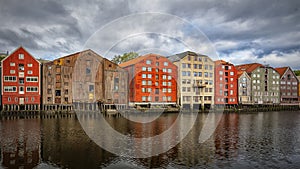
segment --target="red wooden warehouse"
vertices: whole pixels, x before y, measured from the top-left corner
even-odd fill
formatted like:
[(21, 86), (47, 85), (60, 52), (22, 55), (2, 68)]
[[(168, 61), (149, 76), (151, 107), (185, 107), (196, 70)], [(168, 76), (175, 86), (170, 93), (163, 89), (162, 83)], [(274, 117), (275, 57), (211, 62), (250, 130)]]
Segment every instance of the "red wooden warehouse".
[(215, 61), (215, 104), (218, 105), (223, 104), (230, 105), (234, 105), (238, 104), (238, 96), (237, 77), (237, 71), (234, 65), (228, 62), (221, 60), (217, 60), (219, 61)]
[(137, 58), (124, 63), (120, 64), (120, 66), (127, 70), (129, 74), (129, 106), (137, 106), (168, 105), (176, 105), (177, 97), (177, 66), (165, 57), (155, 54), (146, 54), (148, 55), (141, 56)]
[(38, 61), (29, 53), (22, 47), (19, 48), (2, 60), (2, 102), (4, 110), (38, 110), (40, 107), (40, 100), (41, 96), (40, 87), (40, 62)]

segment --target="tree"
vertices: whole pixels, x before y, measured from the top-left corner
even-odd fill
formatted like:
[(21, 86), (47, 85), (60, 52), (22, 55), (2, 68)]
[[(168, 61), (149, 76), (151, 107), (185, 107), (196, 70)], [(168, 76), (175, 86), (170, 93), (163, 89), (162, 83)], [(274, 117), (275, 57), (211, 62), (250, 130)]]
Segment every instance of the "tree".
[(300, 76), (300, 70), (294, 70), (294, 72), (296, 76)]
[(125, 53), (122, 55), (115, 55), (113, 59), (111, 61), (117, 64), (123, 63), (138, 57), (139, 55), (138, 53), (134, 52), (128, 52), (130, 53)]

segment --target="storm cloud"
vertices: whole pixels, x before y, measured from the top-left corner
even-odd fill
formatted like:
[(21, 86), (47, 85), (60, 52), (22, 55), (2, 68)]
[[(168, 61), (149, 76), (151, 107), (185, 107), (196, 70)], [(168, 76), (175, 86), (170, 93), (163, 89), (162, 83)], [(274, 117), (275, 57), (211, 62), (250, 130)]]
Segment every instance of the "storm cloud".
[[(104, 55), (107, 48), (111, 50), (110, 55), (104, 56), (110, 58), (114, 55), (130, 51), (145, 52), (156, 52), (164, 54), (178, 53), (189, 49), (185, 44), (192, 44), (197, 47), (197, 52), (206, 54), (206, 41), (199, 42), (199, 38), (202, 34), (196, 34), (191, 31), (192, 27), (199, 29), (215, 49), (220, 58), (239, 64), (249, 62), (269, 63), (273, 66), (290, 66), (295, 69), (300, 69), (299, 61), (300, 57), (300, 1), (296, 0), (279, 1), (275, 0), (245, 0), (241, 1), (231, 0), (211, 0), (161, 1), (157, 0), (147, 1), (97, 0), (78, 1), (74, 0), (59, 1), (49, 0), (12, 0), (8, 1), (0, 0), (0, 52), (11, 51), (22, 45), (37, 58), (52, 59), (82, 50), (88, 47)], [(162, 20), (158, 22), (153, 20), (133, 20), (128, 23), (127, 30), (120, 27), (115, 27), (95, 41), (95, 37), (105, 26), (118, 21), (123, 17), (146, 12), (161, 13), (180, 18), (190, 23), (182, 26), (171, 20)], [(164, 30), (173, 36), (171, 37), (154, 33)], [(145, 32), (143, 34), (128, 36), (129, 32)], [(122, 39), (113, 46), (109, 45), (117, 39)], [(147, 32), (149, 27), (153, 27), (152, 32)], [(87, 45), (92, 39), (94, 45)], [(130, 28), (130, 24), (135, 26)]]

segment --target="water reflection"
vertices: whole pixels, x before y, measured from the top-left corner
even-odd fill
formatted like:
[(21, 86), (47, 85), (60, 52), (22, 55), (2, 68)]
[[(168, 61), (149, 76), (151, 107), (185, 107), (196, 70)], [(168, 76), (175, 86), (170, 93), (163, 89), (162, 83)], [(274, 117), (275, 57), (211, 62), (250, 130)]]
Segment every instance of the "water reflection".
[[(300, 112), (269, 112), (265, 113), (243, 114), (224, 114), (215, 132), (208, 140), (201, 144), (198, 141), (199, 135), (208, 114), (199, 114), (192, 129), (186, 137), (177, 145), (168, 151), (150, 158), (129, 158), (117, 156), (102, 149), (88, 137), (81, 127), (80, 124), (76, 118), (30, 119), (6, 120), (0, 120), (0, 150), (1, 166), (5, 168), (42, 168), (51, 166), (61, 168), (161, 168), (265, 168), (286, 168), (284, 167), (296, 168), (300, 167)], [(138, 137), (149, 137), (163, 132), (169, 128), (174, 122), (178, 118), (178, 114), (165, 114), (156, 120), (148, 124), (141, 124), (129, 121), (124, 118), (118, 118), (110, 117), (106, 118), (109, 124), (121, 133)], [(133, 151), (134, 147), (138, 147), (142, 146), (151, 148), (153, 145), (146, 145), (142, 142), (135, 142), (133, 147), (128, 147), (129, 151)], [(179, 126), (194, 122), (192, 117), (181, 119)], [(169, 136), (170, 140), (180, 137), (179, 132), (180, 126)], [(109, 139), (113, 145), (116, 140), (109, 137), (109, 133), (106, 133), (107, 137), (102, 139)], [(166, 145), (166, 140), (161, 140), (161, 146)]]
[(0, 132), (1, 154), (1, 161), (3, 167), (12, 168), (32, 168), (38, 165), (41, 159), (40, 154), (40, 139), (41, 135), (40, 130), (40, 119), (31, 119), (29, 120), (13, 120), (1, 121), (0, 126)]

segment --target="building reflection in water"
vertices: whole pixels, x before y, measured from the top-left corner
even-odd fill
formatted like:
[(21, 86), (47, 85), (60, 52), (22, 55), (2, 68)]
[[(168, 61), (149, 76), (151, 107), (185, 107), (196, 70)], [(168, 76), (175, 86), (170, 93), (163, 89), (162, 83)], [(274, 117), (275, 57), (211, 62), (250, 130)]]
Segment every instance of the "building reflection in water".
[(219, 123), (218, 127), (216, 129), (214, 137), (215, 139), (215, 153), (217, 158), (221, 159), (225, 158), (226, 159), (231, 159), (232, 157), (236, 157), (238, 154), (239, 131), (239, 114), (235, 113), (232, 113), (228, 114), (224, 114), (222, 118)]
[(17, 121), (13, 120), (5, 120), (1, 121), (0, 125), (0, 132), (1, 154), (1, 158), (2, 166), (5, 167), (14, 169), (23, 168), (32, 168), (38, 165), (41, 161), (40, 154), (40, 141), (41, 143), (40, 135), (41, 137), (40, 128), (40, 119), (22, 119)]

